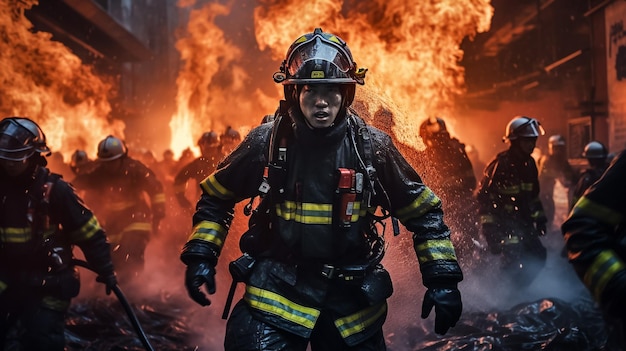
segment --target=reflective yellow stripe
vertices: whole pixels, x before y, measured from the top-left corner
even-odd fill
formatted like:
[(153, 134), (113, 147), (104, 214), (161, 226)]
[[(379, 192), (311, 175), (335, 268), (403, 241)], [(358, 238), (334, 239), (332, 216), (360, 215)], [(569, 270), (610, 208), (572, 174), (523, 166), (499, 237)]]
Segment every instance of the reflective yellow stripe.
[(114, 202), (107, 204), (107, 209), (111, 211), (121, 211), (132, 207), (135, 205), (135, 201), (117, 201), (119, 202)]
[(431, 261), (440, 260), (452, 260), (456, 261), (456, 257), (455, 253), (454, 248), (450, 240), (445, 239), (443, 240), (427, 240), (421, 243), (416, 246), (417, 254), (420, 264)]
[(8, 227), (10, 228), (0, 228), (0, 237), (2, 238), (2, 242), (7, 243), (23, 243), (27, 242), (32, 239), (31, 229), (30, 227), (22, 228), (14, 228)]
[(382, 302), (381, 304), (375, 305), (367, 308), (352, 315), (338, 319), (334, 322), (342, 337), (345, 338), (358, 333), (364, 330), (378, 320), (387, 310), (387, 302)]
[(0, 293), (4, 291), (8, 286), (4, 281), (0, 281)]
[(156, 194), (152, 197), (151, 202), (152, 204), (159, 203), (165, 203), (165, 194), (163, 193), (159, 193), (157, 194)]
[(518, 236), (513, 235), (509, 235), (502, 240), (503, 244), (507, 245), (512, 244), (519, 244), (520, 242), (520, 240)]
[(95, 235), (98, 231), (102, 229), (96, 217), (92, 216), (83, 226), (72, 232), (68, 234), (74, 241), (83, 241), (89, 239)]
[(213, 173), (211, 175), (201, 182), (200, 185), (205, 192), (210, 195), (218, 198), (224, 200), (229, 200), (234, 199), (234, 193), (229, 190), (220, 184), (215, 177)]
[(533, 183), (521, 183), (521, 190), (526, 191), (532, 191), (533, 189)]
[(480, 222), (481, 224), (492, 223), (496, 223), (495, 219), (496, 218), (492, 215), (486, 214), (488, 215), (481, 215), (480, 218)]
[(420, 194), (412, 203), (405, 207), (398, 210), (397, 216), (400, 221), (404, 221), (408, 220), (412, 218), (416, 218), (421, 216), (432, 209), (432, 208), (437, 207), (441, 204), (441, 200), (428, 188), (426, 187)]
[(313, 329), (320, 314), (319, 310), (297, 304), (273, 292), (248, 285), (245, 292), (244, 299), (252, 308), (272, 314), (281, 318), (309, 329)]
[(593, 293), (595, 298), (599, 301), (606, 285), (616, 273), (625, 269), (624, 263), (619, 258), (613, 250), (606, 250), (599, 253), (587, 270), (583, 278), (585, 284)]
[(520, 192), (520, 186), (516, 185), (508, 187), (498, 187), (498, 191), (500, 194), (511, 195), (519, 194)]
[(149, 232), (152, 228), (151, 223), (147, 222), (134, 222), (125, 227), (122, 231), (122, 233), (124, 233), (134, 231), (145, 231)]
[(276, 212), (278, 216), (288, 221), (293, 221), (306, 224), (332, 224), (332, 204), (326, 204), (304, 203), (289, 201), (285, 201), (284, 203), (276, 204)]
[(215, 222), (203, 221), (195, 226), (190, 236), (189, 240), (194, 239), (198, 239), (210, 242), (216, 245), (221, 248), (223, 246), (227, 231), (224, 227)]
[(41, 305), (47, 308), (57, 311), (65, 311), (69, 306), (71, 301), (58, 299), (57, 298), (50, 296), (44, 296), (42, 300)]
[(617, 226), (619, 224), (623, 221), (623, 215), (616, 211), (610, 208), (593, 201), (584, 196), (579, 199), (579, 200), (574, 207), (571, 215), (579, 215), (584, 216), (588, 215), (592, 217), (600, 220), (613, 226)]

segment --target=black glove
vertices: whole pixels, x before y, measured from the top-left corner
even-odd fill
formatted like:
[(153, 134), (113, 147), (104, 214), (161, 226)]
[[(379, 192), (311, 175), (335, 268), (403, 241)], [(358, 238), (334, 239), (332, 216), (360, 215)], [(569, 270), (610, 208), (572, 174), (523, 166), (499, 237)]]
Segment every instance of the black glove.
[(438, 334), (443, 335), (447, 332), (449, 328), (454, 327), (459, 319), (462, 311), (462, 304), (460, 292), (457, 288), (429, 288), (426, 292), (423, 300), (421, 317), (424, 319), (428, 317), (433, 307), (435, 307), (435, 332)]
[(203, 306), (207, 306), (212, 303), (200, 289), (203, 284), (209, 294), (214, 294), (216, 290), (215, 277), (215, 271), (214, 266), (207, 262), (203, 262), (192, 262), (188, 264), (185, 275), (185, 285), (189, 295), (194, 301)]
[(99, 274), (95, 281), (105, 284), (105, 291), (106, 295), (110, 295), (111, 292), (113, 288), (117, 285), (117, 281), (116, 274), (114, 272), (104, 275), (100, 275)]

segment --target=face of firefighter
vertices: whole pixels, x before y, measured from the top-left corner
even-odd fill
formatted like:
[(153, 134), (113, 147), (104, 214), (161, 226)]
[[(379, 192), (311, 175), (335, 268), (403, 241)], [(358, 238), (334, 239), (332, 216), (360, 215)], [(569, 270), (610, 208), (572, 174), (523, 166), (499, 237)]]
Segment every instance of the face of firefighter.
[(29, 159), (18, 161), (0, 159), (0, 167), (8, 176), (12, 177), (16, 177), (20, 175), (28, 168), (29, 164)]
[(518, 150), (524, 155), (531, 155), (533, 151), (535, 148), (537, 140), (537, 137), (520, 137), (517, 139), (513, 141), (515, 142), (511, 145), (516, 145)]
[(308, 124), (312, 128), (323, 128), (330, 127), (334, 122), (340, 110), (342, 102), (342, 96), (340, 88), (337, 84), (309, 84), (303, 86), (299, 96), (299, 100), (300, 108)]

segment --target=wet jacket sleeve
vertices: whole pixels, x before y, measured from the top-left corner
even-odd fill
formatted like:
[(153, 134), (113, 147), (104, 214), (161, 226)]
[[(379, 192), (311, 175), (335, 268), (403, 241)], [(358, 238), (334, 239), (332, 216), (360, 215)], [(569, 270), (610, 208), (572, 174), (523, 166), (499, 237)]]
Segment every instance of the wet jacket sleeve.
[(568, 258), (578, 275), (596, 299), (605, 307), (609, 307), (617, 302), (624, 307), (623, 299), (626, 292), (626, 267), (625, 262), (626, 248), (624, 244), (625, 233), (624, 228), (626, 212), (626, 187), (624, 183), (626, 176), (626, 156), (623, 151), (615, 160), (599, 181), (589, 188), (575, 205), (566, 221), (561, 225), (568, 252)]
[(237, 202), (258, 195), (258, 188), (261, 183), (264, 169), (267, 163), (265, 155), (267, 148), (267, 142), (272, 126), (268, 124), (253, 129), (236, 149), (218, 165), (217, 170), (200, 183), (202, 193), (196, 207), (196, 211), (193, 217), (193, 228), (190, 236), (181, 253), (181, 260), (187, 264), (195, 260), (202, 260), (216, 263), (225, 241), (234, 216), (234, 207)]
[[(428, 187), (424, 185), (420, 177), (395, 147), (389, 136), (373, 128), (372, 132), (374, 143), (375, 156), (377, 174), (382, 186), (389, 197), (391, 205), (389, 209), (394, 217), (398, 218), (405, 227), (413, 233), (413, 240), (414, 246), (420, 266), (423, 282), (426, 287), (455, 287), (463, 278), (450, 237), (449, 229), (443, 220), (443, 213), (440, 200)], [(377, 202), (384, 207), (388, 207), (385, 202), (380, 191), (377, 195)]]
[(99, 275), (108, 275), (113, 273), (113, 266), (110, 253), (110, 246), (104, 232), (95, 216), (84, 204), (71, 185), (62, 180), (58, 180), (55, 184), (51, 194), (50, 203), (50, 215), (52, 219), (60, 223), (69, 242), (80, 247), (87, 261), (96, 271)]

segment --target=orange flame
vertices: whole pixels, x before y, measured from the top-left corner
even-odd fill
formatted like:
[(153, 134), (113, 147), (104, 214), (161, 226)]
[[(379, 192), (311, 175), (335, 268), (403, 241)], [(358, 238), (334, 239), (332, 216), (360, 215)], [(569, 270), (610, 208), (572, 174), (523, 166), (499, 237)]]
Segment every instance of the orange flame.
[[(278, 66), (292, 41), (317, 27), (340, 36), (346, 40), (359, 66), (369, 68), (365, 89), (357, 89), (357, 100), (361, 100), (370, 116), (382, 107), (394, 113), (394, 133), (402, 142), (412, 145), (422, 145), (416, 132), (422, 120), (433, 115), (454, 117), (454, 98), (464, 91), (464, 70), (458, 64), (463, 54), (459, 47), (463, 38), (488, 30), (493, 12), (489, 0), (444, 0), (421, 2), (402, 0), (383, 0), (369, 1), (367, 6), (355, 0), (343, 2), (335, 0), (310, 0), (304, 7), (299, 0), (259, 0), (254, 11), (254, 28), (258, 49), (262, 52), (268, 50)], [(281, 95), (279, 85), (274, 97), (260, 92), (255, 96), (242, 95), (241, 87), (231, 82), (244, 82), (250, 78), (238, 57), (249, 50), (225, 39), (222, 30), (214, 23), (217, 16), (227, 15), (231, 9), (214, 3), (192, 13), (188, 28), (189, 38), (180, 40), (177, 46), (187, 65), (178, 77), (178, 111), (170, 125), (176, 137), (171, 146), (178, 152), (185, 146), (190, 146), (189, 135), (197, 135), (206, 130), (228, 124), (224, 116), (232, 116), (235, 107), (237, 115), (252, 116), (263, 108), (272, 111)], [(224, 69), (231, 80), (217, 79)], [(250, 122), (241, 118), (240, 123)]]
[(52, 41), (50, 33), (40, 32), (32, 33), (32, 23), (24, 16), (24, 12), (37, 4), (37, 0), (0, 1), (0, 28), (3, 35), (0, 46), (0, 78), (4, 83), (0, 88), (0, 110), (4, 116), (26, 116), (37, 122), (46, 134), (48, 143), (53, 151), (61, 152), (67, 161), (74, 149), (83, 149), (91, 154), (95, 154), (97, 143), (109, 133), (122, 137), (124, 125), (121, 121), (110, 121), (106, 119), (111, 110), (108, 99), (113, 93), (112, 82), (104, 80), (98, 76), (65, 46), (58, 42)]

